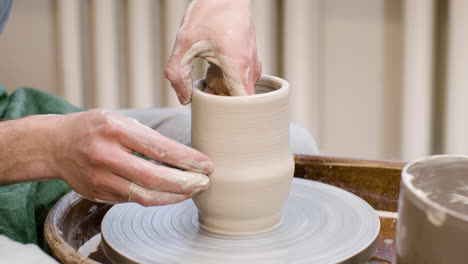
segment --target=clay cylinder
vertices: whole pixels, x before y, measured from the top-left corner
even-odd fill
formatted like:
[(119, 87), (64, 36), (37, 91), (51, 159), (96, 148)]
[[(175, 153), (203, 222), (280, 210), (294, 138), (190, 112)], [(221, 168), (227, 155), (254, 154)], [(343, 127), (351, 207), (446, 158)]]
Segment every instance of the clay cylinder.
[(410, 163), (403, 169), (398, 212), (399, 214), (397, 230), (397, 244), (398, 264), (439, 264), (443, 263), (458, 264), (467, 263), (468, 257), (468, 156), (441, 155), (423, 158)]
[(210, 188), (193, 198), (198, 209), (199, 215), (199, 222), (202, 228), (212, 232), (231, 235), (248, 235), (262, 233), (273, 229), (281, 223), (282, 207), (287, 199), (294, 171), (294, 161), (290, 151), (289, 136), (289, 84), (280, 78), (263, 75), (256, 85), (256, 95), (246, 96), (221, 96), (208, 94), (203, 91), (205, 85), (203, 79), (195, 83), (192, 100), (192, 147), (206, 154), (213, 160), (214, 170), (210, 177)]

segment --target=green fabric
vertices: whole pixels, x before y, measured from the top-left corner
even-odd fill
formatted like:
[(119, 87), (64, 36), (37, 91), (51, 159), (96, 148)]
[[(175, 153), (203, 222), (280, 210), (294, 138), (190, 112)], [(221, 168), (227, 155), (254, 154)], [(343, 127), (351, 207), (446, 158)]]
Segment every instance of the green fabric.
[(26, 87), (20, 88), (8, 95), (5, 89), (0, 85), (0, 119), (14, 119), (30, 115), (49, 114), (67, 114), (85, 110), (70, 104), (62, 98), (45, 92)]
[[(9, 237), (14, 240), (24, 243), (34, 243), (44, 249), (43, 232), (43, 225), (48, 212), (59, 198), (71, 190), (67, 184), (58, 180), (50, 180), (52, 181), (19, 183), (11, 185), (0, 186), (0, 233)], [(8, 95), (4, 88), (0, 85), (0, 119), (6, 120), (19, 118), (30, 115), (49, 114), (66, 114), (84, 110), (70, 104), (60, 97), (30, 88), (21, 88)]]

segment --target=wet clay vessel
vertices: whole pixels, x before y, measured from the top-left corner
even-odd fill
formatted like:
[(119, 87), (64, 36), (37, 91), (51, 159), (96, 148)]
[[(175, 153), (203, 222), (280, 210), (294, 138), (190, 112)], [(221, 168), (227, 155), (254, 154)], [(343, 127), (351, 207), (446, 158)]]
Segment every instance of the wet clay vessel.
[(397, 231), (398, 264), (441, 264), (445, 263), (456, 264), (468, 263), (468, 156), (441, 155), (419, 159), (409, 164), (403, 169), (399, 205), (399, 217)]
[(203, 79), (195, 83), (192, 100), (192, 147), (206, 154), (213, 160), (214, 170), (210, 177), (210, 188), (194, 198), (194, 202), (198, 208), (199, 219), (201, 227), (211, 232), (232, 235), (250, 235), (266, 232), (280, 225), (283, 205), (287, 199), (294, 172), (294, 163), (289, 144), (289, 83), (277, 77), (263, 75), (256, 85), (256, 95), (246, 96), (221, 96), (209, 94), (204, 92), (205, 85)]

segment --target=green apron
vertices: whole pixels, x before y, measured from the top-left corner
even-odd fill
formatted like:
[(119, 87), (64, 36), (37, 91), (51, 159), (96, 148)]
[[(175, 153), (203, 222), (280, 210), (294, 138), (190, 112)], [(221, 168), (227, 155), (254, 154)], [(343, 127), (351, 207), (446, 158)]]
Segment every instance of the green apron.
[[(44, 249), (43, 229), (43, 225), (48, 212), (58, 199), (71, 190), (65, 182), (57, 180), (40, 182), (26, 182), (3, 186), (0, 186), (0, 233), (9, 237), (14, 240), (24, 243), (34, 243)], [(4, 88), (0, 85), (0, 119), (6, 120), (19, 118), (30, 115), (49, 114), (67, 114), (84, 110), (70, 104), (63, 99), (54, 95), (30, 88), (21, 88), (8, 95)]]

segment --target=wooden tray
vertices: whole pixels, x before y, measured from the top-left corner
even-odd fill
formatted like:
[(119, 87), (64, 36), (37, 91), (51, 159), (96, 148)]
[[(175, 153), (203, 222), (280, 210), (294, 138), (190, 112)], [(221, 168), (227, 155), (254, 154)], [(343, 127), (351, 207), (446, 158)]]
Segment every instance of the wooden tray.
[[(379, 239), (379, 246), (374, 256), (367, 264), (385, 263), (392, 264), (396, 263), (396, 250), (395, 239), (397, 218), (396, 214), (400, 183), (400, 172), (405, 163), (397, 162), (392, 162), (361, 160), (315, 156), (295, 156), (296, 168), (293, 176), (318, 181), (340, 187), (357, 195), (365, 200), (378, 211), (381, 222), (381, 229)], [(83, 244), (99, 232), (102, 219), (111, 206), (92, 202), (79, 197), (72, 191), (65, 196), (56, 204), (47, 217), (44, 230), (46, 242), (51, 254), (62, 263), (82, 264), (99, 263), (111, 263), (105, 256), (100, 248), (88, 258), (81, 256), (77, 251)]]

